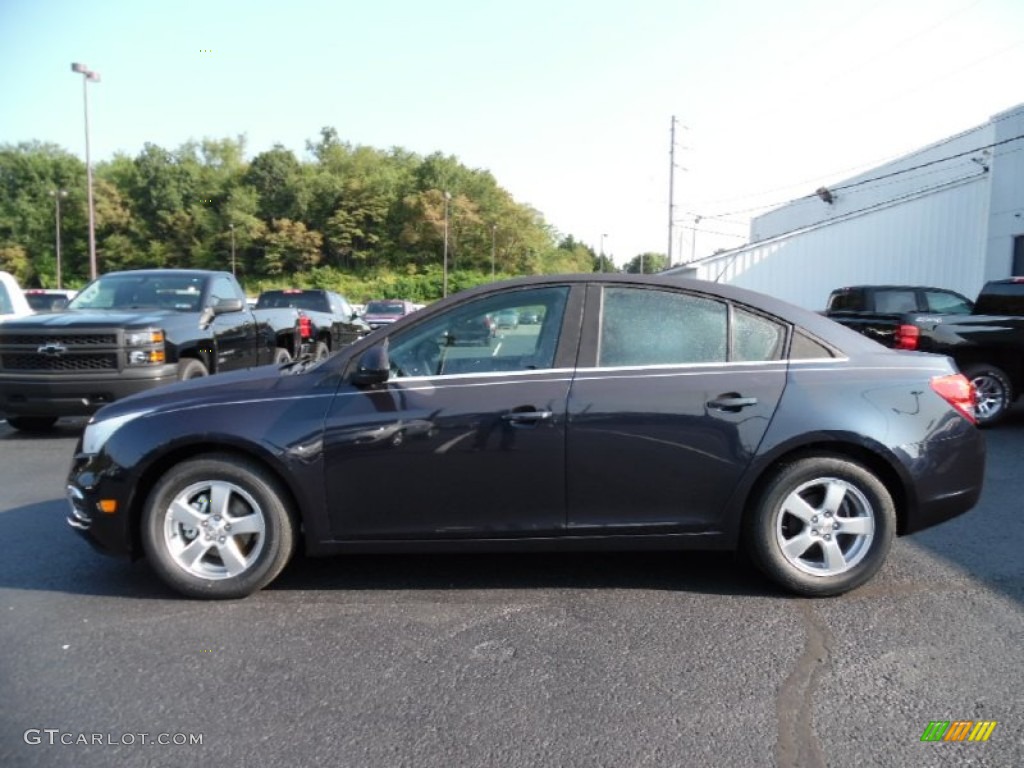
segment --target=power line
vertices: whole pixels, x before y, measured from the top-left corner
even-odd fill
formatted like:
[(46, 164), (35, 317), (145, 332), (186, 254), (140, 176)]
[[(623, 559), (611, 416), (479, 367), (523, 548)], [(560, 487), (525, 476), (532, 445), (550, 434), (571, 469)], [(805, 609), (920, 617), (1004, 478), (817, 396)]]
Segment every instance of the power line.
[[(847, 184), (831, 187), (833, 191), (848, 189), (934, 165), (968, 155), (1010, 143), (1024, 138), (1024, 133), (1013, 137), (940, 158), (913, 166)], [(752, 208), (718, 214), (719, 217), (726, 217), (790, 204), (815, 197), (814, 193), (787, 200), (770, 203)], [(716, 218), (709, 214), (706, 218)]]

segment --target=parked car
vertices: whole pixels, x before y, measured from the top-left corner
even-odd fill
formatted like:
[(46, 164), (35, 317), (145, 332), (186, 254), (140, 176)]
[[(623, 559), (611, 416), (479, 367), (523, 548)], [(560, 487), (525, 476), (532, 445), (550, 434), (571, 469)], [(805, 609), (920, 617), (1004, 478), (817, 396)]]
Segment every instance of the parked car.
[(403, 300), (375, 300), (367, 303), (362, 319), (369, 325), (371, 329), (376, 329), (394, 322), (399, 319), (416, 311), (416, 306), (411, 302)]
[(16, 279), (9, 273), (0, 270), (0, 322), (17, 317), (21, 317), (32, 314), (33, 310), (27, 301)]
[(309, 354), (316, 359), (321, 359), (364, 336), (371, 330), (368, 324), (360, 318), (344, 296), (332, 291), (321, 289), (290, 289), (263, 291), (256, 304), (255, 310), (290, 308), (298, 310), (301, 336)]
[[(895, 535), (910, 534), (968, 511), (980, 498), (985, 460), (984, 438), (974, 424), (972, 387), (946, 357), (892, 351), (814, 313), (732, 286), (661, 276), (587, 274), (522, 278), (458, 293), (365, 338), (320, 363), (296, 363), (187, 382), (113, 403), (94, 415), (79, 441), (69, 475), (70, 525), (109, 552), (147, 557), (160, 578), (184, 596), (238, 598), (270, 584), (300, 545), (309, 555), (391, 551), (743, 548), (766, 575), (792, 593), (814, 596), (838, 594), (867, 582), (884, 563)], [(489, 348), (453, 345), (453, 329), (487, 315), (542, 306), (544, 320)], [(401, 431), (415, 424), (415, 440)]]
[(949, 355), (972, 382), (977, 392), (977, 415), (980, 426), (995, 426), (1006, 417), (1013, 403), (1024, 391), (1024, 277), (987, 282), (974, 302), (958, 293), (941, 289), (909, 286), (863, 286), (833, 292), (825, 315), (890, 347)]
[(28, 289), (23, 292), (28, 303), (34, 312), (41, 312), (58, 311), (64, 309), (77, 292), (72, 290), (54, 289)]
[(112, 272), (88, 284), (63, 310), (14, 319), (0, 325), (0, 411), (7, 414), (7, 422), (18, 430), (39, 431), (50, 429), (60, 416), (90, 415), (105, 404), (176, 381), (262, 365), (288, 362), (301, 343), (295, 311), (265, 310), (256, 313), (246, 309), (242, 289), (231, 274), (198, 270), (154, 270)]
[(514, 310), (505, 310), (495, 313), (493, 318), (495, 327), (499, 329), (505, 328), (512, 329), (518, 328), (519, 322), (519, 313)]

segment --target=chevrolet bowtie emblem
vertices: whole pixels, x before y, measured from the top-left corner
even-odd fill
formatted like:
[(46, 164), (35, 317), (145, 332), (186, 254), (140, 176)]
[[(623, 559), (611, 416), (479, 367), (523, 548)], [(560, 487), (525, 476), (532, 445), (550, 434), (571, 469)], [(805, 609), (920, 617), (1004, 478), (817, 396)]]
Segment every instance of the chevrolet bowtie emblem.
[(59, 357), (68, 351), (67, 347), (58, 343), (49, 343), (38, 347), (37, 352), (47, 356)]

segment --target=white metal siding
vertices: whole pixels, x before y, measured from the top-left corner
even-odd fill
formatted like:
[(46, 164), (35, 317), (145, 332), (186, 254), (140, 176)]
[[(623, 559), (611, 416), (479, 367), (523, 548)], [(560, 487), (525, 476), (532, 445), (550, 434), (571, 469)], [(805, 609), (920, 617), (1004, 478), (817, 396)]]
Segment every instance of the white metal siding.
[(766, 293), (813, 310), (823, 309), (831, 290), (847, 285), (881, 283), (920, 284), (953, 289), (974, 296), (983, 285), (987, 228), (988, 183), (986, 174), (952, 187), (846, 219), (725, 253), (696, 264), (698, 279), (717, 280)]

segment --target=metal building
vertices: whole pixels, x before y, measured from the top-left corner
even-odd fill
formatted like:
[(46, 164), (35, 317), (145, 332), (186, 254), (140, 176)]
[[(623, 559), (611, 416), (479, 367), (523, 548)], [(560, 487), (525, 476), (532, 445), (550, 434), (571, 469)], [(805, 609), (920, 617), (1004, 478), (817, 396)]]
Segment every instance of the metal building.
[(751, 222), (751, 244), (673, 268), (669, 272), (743, 286), (779, 297), (810, 309), (823, 309), (830, 291), (840, 286), (859, 284), (919, 284), (953, 289), (973, 298), (987, 280), (1024, 274), (1024, 104), (994, 116), (985, 124), (946, 139), (762, 215)]

